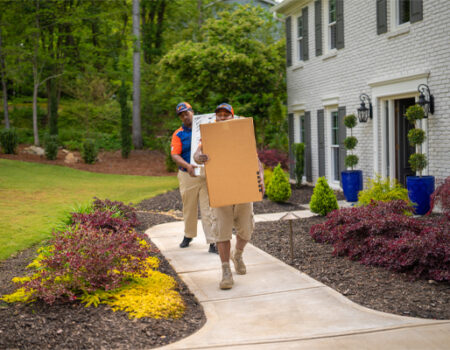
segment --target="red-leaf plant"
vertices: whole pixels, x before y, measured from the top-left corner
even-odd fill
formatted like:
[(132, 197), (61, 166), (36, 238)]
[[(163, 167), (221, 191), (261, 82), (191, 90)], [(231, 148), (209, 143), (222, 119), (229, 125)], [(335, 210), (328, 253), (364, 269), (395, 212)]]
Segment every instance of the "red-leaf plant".
[(92, 292), (100, 288), (107, 290), (117, 288), (128, 279), (127, 274), (142, 270), (143, 262), (151, 253), (147, 246), (143, 246), (138, 242), (145, 237), (133, 230), (126, 232), (115, 232), (108, 230), (96, 229), (88, 225), (74, 225), (65, 231), (55, 232), (51, 243), (54, 247), (53, 254), (42, 261), (43, 268), (38, 279), (32, 280), (23, 284), (26, 289), (32, 288), (36, 291), (34, 296), (42, 299), (46, 302), (52, 304), (56, 299), (73, 300), (79, 294), (83, 292)]
[(445, 179), (445, 182), (438, 186), (431, 196), (430, 209), (427, 215), (431, 214), (435, 205), (439, 203), (442, 209), (444, 216), (445, 214), (450, 221), (450, 176)]
[(334, 248), (333, 254), (347, 256), (353, 260), (358, 260), (364, 264), (380, 266), (399, 272), (407, 272), (417, 278), (426, 278), (441, 281), (450, 281), (450, 225), (449, 218), (445, 216), (430, 218), (416, 218), (403, 214), (412, 210), (405, 201), (398, 200), (388, 202), (375, 202), (365, 207), (349, 208), (334, 211), (327, 215), (328, 220), (324, 223), (313, 226), (310, 231), (311, 236), (318, 242), (333, 244)]
[(286, 153), (285, 152), (274, 149), (266, 149), (262, 150), (258, 150), (258, 156), (260, 160), (265, 166), (273, 168), (280, 164), (283, 169), (286, 170), (289, 168), (288, 165), (288, 157)]

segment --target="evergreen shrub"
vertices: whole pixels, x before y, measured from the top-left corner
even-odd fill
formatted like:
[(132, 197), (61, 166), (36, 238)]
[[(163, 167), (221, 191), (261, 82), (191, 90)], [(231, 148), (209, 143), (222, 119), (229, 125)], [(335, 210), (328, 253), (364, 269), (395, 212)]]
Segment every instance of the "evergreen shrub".
[(303, 143), (294, 143), (293, 148), (294, 146), (294, 154), (296, 162), (295, 163), (295, 170), (294, 170), (296, 177), (296, 184), (298, 188), (299, 188), (302, 182), (302, 178), (304, 173), (304, 164), (305, 144)]
[(0, 132), (0, 142), (2, 150), (5, 154), (15, 154), (18, 144), (18, 137), (16, 132), (14, 128), (9, 128), (11, 129), (5, 129)]
[(320, 215), (324, 216), (333, 210), (338, 209), (338, 205), (336, 196), (333, 191), (329, 186), (325, 177), (320, 177), (317, 182), (314, 188), (310, 203), (309, 202), (311, 211)]
[(271, 179), (273, 175), (273, 170), (271, 168), (267, 168), (265, 169), (264, 170), (264, 183), (265, 189), (267, 189)]
[(386, 178), (383, 180), (380, 175), (377, 175), (375, 179), (368, 179), (366, 186), (366, 190), (360, 191), (358, 195), (358, 199), (357, 206), (364, 206), (368, 205), (373, 201), (377, 202), (379, 201), (386, 202), (396, 200), (402, 200), (411, 205), (408, 197), (408, 193), (407, 189), (402, 186), (396, 179), (393, 184), (390, 178)]
[(87, 139), (83, 142), (82, 153), (82, 157), (85, 163), (87, 164), (91, 164), (95, 163), (97, 159), (98, 151), (97, 147), (93, 139)]
[(59, 145), (58, 136), (54, 135), (46, 135), (46, 137), (44, 141), (45, 149), (45, 153), (46, 159), (51, 160), (55, 160), (57, 157), (58, 149)]
[(271, 201), (278, 202), (285, 202), (290, 198), (291, 194), (291, 189), (289, 181), (279, 163), (273, 170), (273, 174), (268, 184), (266, 191), (267, 196)]
[(410, 155), (409, 162), (411, 169), (415, 172), (419, 172), (419, 176), (422, 176), (422, 171), (427, 165), (427, 159), (426, 155), (422, 151), (422, 144), (425, 139), (425, 132), (418, 127), (417, 121), (424, 118), (424, 110), (420, 105), (416, 104), (409, 107), (404, 115), (407, 119), (415, 128), (408, 132), (408, 139), (411, 146), (418, 146), (418, 152)]
[(354, 154), (353, 155), (353, 151), (356, 146), (358, 142), (357, 138), (352, 135), (352, 130), (357, 124), (357, 119), (355, 115), (351, 114), (344, 117), (344, 124), (346, 127), (350, 129), (350, 131), (351, 135), (345, 138), (344, 143), (344, 145), (346, 149), (351, 151), (351, 154), (347, 155), (345, 158), (345, 167), (353, 169), (358, 164), (359, 160), (358, 156)]
[(311, 226), (310, 234), (316, 242), (333, 244), (333, 255), (347, 256), (353, 260), (359, 261), (363, 264), (384, 267), (394, 271), (408, 273), (415, 277), (443, 281), (450, 281), (450, 263), (448, 247), (450, 246), (450, 224), (448, 215), (425, 218), (417, 218), (403, 214), (407, 212), (412, 213), (414, 209), (401, 199), (387, 202), (373, 202), (366, 206), (340, 209), (328, 214), (326, 223)]

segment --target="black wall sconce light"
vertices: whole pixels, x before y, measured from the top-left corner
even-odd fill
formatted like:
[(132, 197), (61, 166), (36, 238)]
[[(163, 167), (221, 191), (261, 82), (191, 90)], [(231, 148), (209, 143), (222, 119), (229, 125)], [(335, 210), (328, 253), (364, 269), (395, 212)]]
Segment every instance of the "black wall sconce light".
[(434, 97), (430, 93), (429, 87), (425, 84), (421, 84), (418, 86), (418, 90), (420, 93), (418, 104), (423, 108), (424, 112), (424, 118), (428, 118), (429, 113), (434, 114)]
[[(371, 101), (368, 95), (364, 93), (363, 92), (360, 96), (361, 104), (359, 108), (357, 109), (358, 113), (358, 119), (360, 123), (364, 123), (367, 122), (368, 118), (372, 119), (373, 118), (373, 114)], [(367, 108), (365, 103), (368, 103), (369, 107), (370, 108)]]

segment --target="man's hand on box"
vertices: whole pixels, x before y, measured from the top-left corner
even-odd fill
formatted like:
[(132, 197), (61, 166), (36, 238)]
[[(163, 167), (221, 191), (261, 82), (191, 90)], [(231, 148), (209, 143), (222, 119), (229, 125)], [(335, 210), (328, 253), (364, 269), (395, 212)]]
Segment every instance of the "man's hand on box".
[(186, 167), (188, 174), (192, 177), (196, 177), (195, 172), (195, 168), (197, 168), (197, 166), (190, 164), (188, 164), (187, 169)]
[(196, 154), (196, 159), (195, 159), (198, 164), (202, 164), (206, 163), (209, 159), (208, 155), (204, 154), (198, 154), (197, 156)]

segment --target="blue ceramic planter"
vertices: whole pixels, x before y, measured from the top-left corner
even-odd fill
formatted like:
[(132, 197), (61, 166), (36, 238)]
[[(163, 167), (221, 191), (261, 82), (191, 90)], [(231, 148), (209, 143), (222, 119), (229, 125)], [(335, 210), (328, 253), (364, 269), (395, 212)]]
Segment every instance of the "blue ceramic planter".
[(358, 199), (358, 194), (363, 188), (363, 179), (362, 170), (351, 170), (347, 171), (343, 171), (341, 172), (343, 192), (345, 197), (348, 202), (356, 202)]
[(406, 180), (409, 199), (414, 203), (415, 213), (419, 215), (424, 215), (429, 211), (430, 207), (430, 195), (434, 192), (435, 186), (435, 180), (434, 176), (424, 176), (420, 177), (416, 176), (408, 176)]

